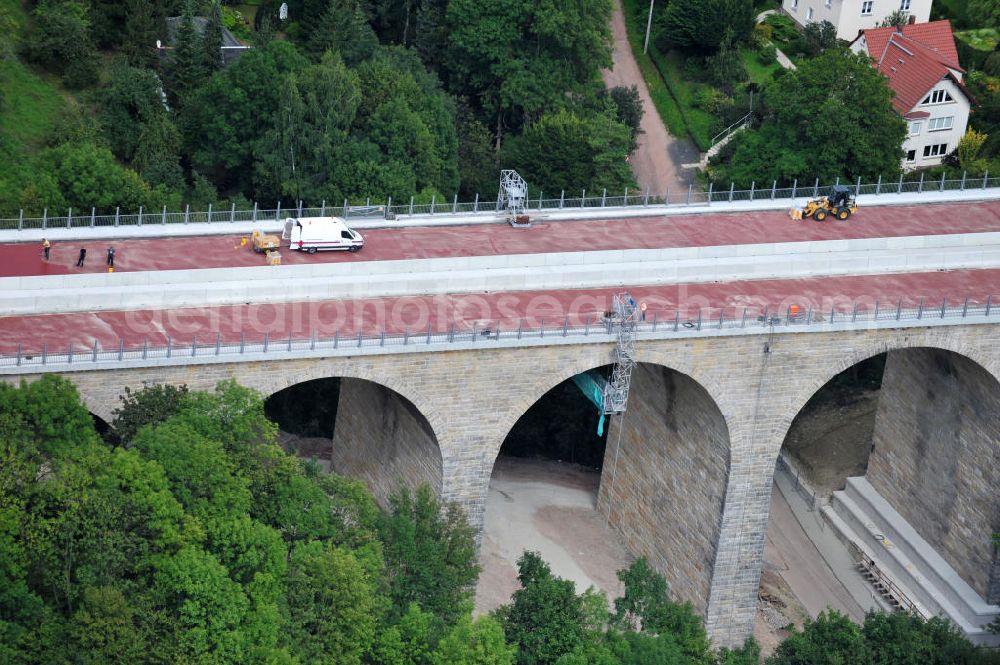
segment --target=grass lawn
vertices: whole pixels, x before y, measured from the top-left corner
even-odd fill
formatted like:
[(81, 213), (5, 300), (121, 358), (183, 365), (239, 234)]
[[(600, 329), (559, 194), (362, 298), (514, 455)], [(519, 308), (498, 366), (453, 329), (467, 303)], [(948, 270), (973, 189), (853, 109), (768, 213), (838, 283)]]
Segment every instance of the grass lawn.
[(31, 150), (39, 148), (50, 130), (55, 114), (67, 103), (54, 83), (43, 76), (36, 73), (15, 59), (0, 62), (0, 88), (3, 92), (3, 105), (0, 109), (0, 133)]
[(761, 64), (757, 56), (757, 52), (749, 48), (745, 48), (741, 50), (741, 56), (751, 81), (759, 85), (768, 83), (772, 81), (774, 72), (782, 68), (776, 61), (768, 65)]

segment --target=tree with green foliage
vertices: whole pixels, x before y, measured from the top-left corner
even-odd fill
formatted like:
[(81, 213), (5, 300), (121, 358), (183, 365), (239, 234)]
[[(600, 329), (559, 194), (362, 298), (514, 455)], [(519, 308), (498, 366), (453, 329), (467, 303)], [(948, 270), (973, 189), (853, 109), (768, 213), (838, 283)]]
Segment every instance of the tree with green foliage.
[(807, 55), (814, 57), (838, 46), (839, 41), (837, 37), (837, 28), (830, 22), (825, 20), (823, 21), (814, 21), (807, 24), (803, 30), (802, 36), (800, 40), (804, 48)]
[(385, 516), (381, 528), (389, 593), (396, 611), (400, 612), (413, 603), (443, 619), (449, 625), (472, 610), (472, 587), (478, 576), (474, 532), (468, 524), (461, 508), (456, 504), (442, 504), (427, 485), (421, 485), (413, 494), (405, 486), (393, 493), (390, 499), (390, 514)]
[(473, 621), (466, 617), (459, 620), (455, 625), (439, 642), (431, 657), (431, 664), (436, 665), (514, 665), (517, 648), (506, 643), (502, 626), (494, 617), (484, 616)]
[(161, 185), (171, 192), (181, 192), (185, 189), (184, 173), (180, 164), (182, 139), (180, 133), (168, 115), (164, 113), (157, 113), (141, 127), (132, 163), (144, 179), (154, 187)]
[(460, 100), (456, 105), (455, 124), (457, 143), (457, 164), (460, 177), (459, 194), (465, 201), (478, 194), (490, 196), (496, 187), (499, 179), (499, 172), (489, 130), (476, 116), (468, 104)]
[(223, 28), (220, 0), (213, 0), (200, 40), (201, 66), (206, 77), (222, 68), (223, 64), (222, 48), (223, 44), (222, 32)]
[(832, 50), (805, 62), (765, 89), (758, 111), (761, 117), (759, 128), (739, 133), (710, 169), (713, 180), (726, 185), (733, 181), (739, 187), (748, 187), (752, 181), (768, 183), (775, 179), (779, 186), (790, 186), (794, 179), (831, 182), (836, 178), (853, 182), (857, 178), (894, 177), (900, 170), (901, 148), (906, 129), (903, 121), (891, 105), (892, 93), (883, 77), (872, 67), (867, 56), (836, 50)]
[(879, 23), (879, 27), (894, 27), (901, 28), (909, 22), (909, 13), (902, 10), (895, 10)]
[(582, 0), (572, 3), (524, 3), (517, 0), (451, 0), (446, 8), (449, 31), (448, 80), (454, 92), (478, 101), (489, 119), (498, 150), (507, 128), (517, 129), (567, 105), (569, 93), (580, 92), (597, 77), (601, 67), (611, 67), (611, 47), (610, 30), (611, 4), (609, 0)]
[(733, 44), (744, 44), (749, 38), (754, 28), (756, 12), (752, 0), (688, 0), (683, 2), (670, 2), (656, 18), (657, 29), (654, 44), (662, 52), (677, 49), (694, 55), (711, 55), (720, 50), (728, 34)]
[(91, 35), (89, 9), (87, 4), (73, 0), (43, 0), (34, 8), (34, 28), (25, 43), (27, 56), (47, 69), (60, 75), (67, 86), (75, 88), (86, 87), (96, 81), (99, 55)]
[(167, 79), (171, 102), (173, 108), (182, 108), (191, 102), (192, 93), (202, 82), (208, 73), (205, 68), (205, 62), (202, 39), (200, 38), (194, 22), (194, 0), (187, 0), (175, 34), (171, 53), (166, 67), (168, 74)]
[(167, 34), (164, 9), (162, 3), (151, 0), (126, 0), (126, 6), (122, 50), (128, 58), (130, 64), (136, 67), (153, 68), (159, 66), (159, 55), (156, 45), (157, 41), (165, 39)]
[(328, 7), (320, 17), (311, 33), (306, 46), (308, 50), (317, 61), (328, 51), (335, 51), (350, 67), (371, 57), (378, 46), (378, 39), (371, 27), (363, 10), (353, 0), (331, 0)]
[(613, 87), (606, 93), (614, 103), (616, 110), (615, 116), (618, 121), (629, 128), (632, 139), (630, 145), (630, 155), (638, 147), (638, 136), (643, 133), (641, 129), (641, 121), (645, 112), (638, 89), (634, 84), (629, 88), (621, 86)]
[(985, 27), (990, 26), (1000, 26), (1000, 0), (969, 0), (967, 12), (970, 17), (973, 17), (977, 25)]
[(188, 392), (187, 385), (176, 386), (168, 384), (150, 384), (135, 392), (126, 386), (123, 394), (119, 395), (120, 405), (112, 413), (113, 419), (110, 424), (124, 445), (129, 446), (140, 429), (147, 425), (156, 425), (177, 414)]
[(298, 544), (292, 551), (286, 577), (287, 592), (285, 598), (289, 619), (287, 640), (304, 662), (318, 662), (335, 654), (336, 662), (346, 665), (359, 665), (374, 643), (376, 623), (375, 613), (377, 608), (375, 590), (367, 572), (349, 551), (325, 546), (318, 541)]
[(108, 84), (98, 92), (99, 118), (103, 131), (103, 138), (118, 158), (129, 164), (133, 161), (144, 126), (157, 118), (166, 118), (167, 112), (163, 105), (161, 95), (161, 84), (154, 70), (135, 67), (120, 59), (114, 62), (109, 70)]
[(562, 579), (553, 575), (550, 568), (537, 552), (526, 551), (518, 560), (518, 577), (521, 587), (512, 595), (510, 604), (502, 606), (496, 611), (496, 615), (503, 625), (507, 641), (518, 648), (517, 662), (521, 665), (550, 665), (582, 644), (585, 634), (583, 605), (572, 581)]
[(555, 196), (562, 190), (574, 195), (582, 189), (599, 193), (604, 189), (617, 196), (626, 188), (636, 188), (627, 160), (632, 144), (632, 136), (629, 128), (617, 121), (613, 104), (603, 112), (583, 115), (564, 110), (546, 116), (528, 126), (522, 135), (512, 138), (504, 151), (503, 162), (506, 168), (514, 168), (526, 179), (533, 192), (543, 191)]

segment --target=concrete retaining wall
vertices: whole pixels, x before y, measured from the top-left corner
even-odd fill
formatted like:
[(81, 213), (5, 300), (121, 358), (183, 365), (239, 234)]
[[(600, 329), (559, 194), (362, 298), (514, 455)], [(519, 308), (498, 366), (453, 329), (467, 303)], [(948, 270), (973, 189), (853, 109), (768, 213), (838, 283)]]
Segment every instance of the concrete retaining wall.
[(382, 507), (388, 506), (388, 497), (401, 484), (413, 489), (426, 482), (437, 494), (441, 493), (442, 473), (441, 453), (433, 431), (426, 419), (410, 402), (390, 389), (372, 382), (358, 379), (342, 379), (332, 446), (331, 466), (338, 473), (364, 480)]
[(725, 420), (711, 396), (691, 378), (662, 366), (641, 364), (633, 372), (627, 414), (611, 419), (598, 499), (598, 511), (610, 516), (609, 523), (620, 533), (630, 554), (646, 557), (666, 578), (673, 598), (690, 602), (702, 613), (708, 604), (729, 465), (729, 437)]
[(959, 355), (935, 349), (908, 349), (889, 352), (876, 419), (872, 453), (866, 475), (870, 483), (938, 552), (978, 594), (994, 603), (988, 597), (994, 568), (994, 548), (992, 537), (1000, 528), (1000, 383), (979, 365)]

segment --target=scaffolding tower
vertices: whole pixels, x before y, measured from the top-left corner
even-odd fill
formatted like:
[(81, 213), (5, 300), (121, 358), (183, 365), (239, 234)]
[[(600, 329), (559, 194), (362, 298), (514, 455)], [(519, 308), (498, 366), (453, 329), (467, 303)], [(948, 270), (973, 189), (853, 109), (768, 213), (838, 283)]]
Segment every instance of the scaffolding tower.
[(613, 305), (608, 326), (617, 332), (615, 355), (615, 361), (610, 381), (605, 384), (603, 390), (603, 411), (605, 415), (619, 414), (625, 412), (627, 405), (631, 375), (636, 364), (635, 355), (635, 342), (637, 326), (639, 318), (639, 309), (635, 301), (628, 292), (613, 295)]
[(508, 222), (513, 226), (529, 226), (530, 222), (525, 214), (525, 206), (527, 201), (528, 191), (527, 183), (514, 169), (501, 170), (501, 179), (497, 202), (497, 212), (505, 215)]

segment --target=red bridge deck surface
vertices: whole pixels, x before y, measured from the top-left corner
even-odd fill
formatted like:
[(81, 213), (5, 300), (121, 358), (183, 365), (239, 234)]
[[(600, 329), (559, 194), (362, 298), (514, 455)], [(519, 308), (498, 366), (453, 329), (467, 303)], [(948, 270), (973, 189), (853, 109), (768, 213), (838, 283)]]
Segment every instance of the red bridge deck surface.
[[(0, 353), (13, 354), (20, 343), (24, 352), (40, 352), (44, 342), (52, 353), (64, 352), (71, 341), (79, 352), (98, 341), (104, 349), (117, 348), (120, 339), (130, 346), (141, 346), (144, 340), (161, 347), (170, 335), (180, 344), (189, 344), (193, 336), (203, 343), (213, 342), (218, 334), (227, 342), (238, 341), (242, 332), (248, 341), (259, 342), (268, 333), (275, 344), (291, 335), (298, 339), (355, 335), (427, 330), (470, 329), (473, 325), (494, 327), (499, 320), (506, 329), (516, 328), (518, 319), (525, 318), (525, 326), (537, 326), (540, 319), (555, 330), (568, 315), (574, 324), (604, 312), (609, 306), (612, 289), (586, 289), (551, 292), (522, 292), (244, 305), (166, 310), (143, 310), (0, 317)], [(946, 297), (953, 306), (968, 298), (981, 304), (991, 295), (1000, 320), (1000, 269), (942, 272), (678, 285), (632, 288), (631, 294), (648, 305), (647, 320), (655, 316), (672, 321), (678, 307), (694, 318), (700, 306), (710, 318), (709, 308), (732, 307), (727, 316), (739, 316), (743, 307), (750, 308), (753, 316), (767, 305), (775, 313), (794, 304), (827, 315), (833, 305), (846, 313), (855, 301), (871, 310), (877, 300), (884, 311), (902, 300), (904, 305), (915, 306), (923, 297), (930, 313)]]
[[(516, 230), (504, 224), (446, 227), (416, 227), (365, 231), (366, 246), (360, 253), (330, 252), (309, 255), (287, 249), (281, 251), (284, 264), (361, 261), (641, 248), (659, 248), (958, 233), (1000, 231), (1000, 203), (986, 203), (864, 208), (847, 222), (792, 222), (782, 210), (741, 214), (676, 215), (656, 217), (568, 222), (541, 222), (529, 230)], [(40, 243), (0, 244), (0, 277), (105, 271), (105, 251), (110, 243), (116, 247), (115, 271), (132, 271), (254, 266), (264, 265), (263, 257), (240, 245), (240, 236), (220, 236), (99, 241), (54, 242), (49, 263), (42, 261)], [(74, 267), (80, 246), (89, 249), (84, 268)]]

